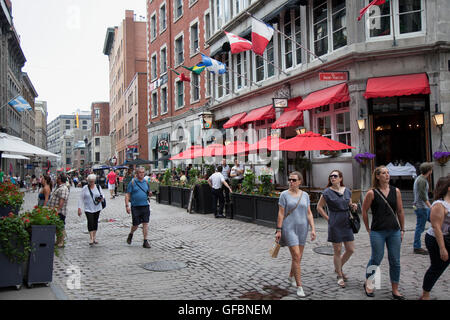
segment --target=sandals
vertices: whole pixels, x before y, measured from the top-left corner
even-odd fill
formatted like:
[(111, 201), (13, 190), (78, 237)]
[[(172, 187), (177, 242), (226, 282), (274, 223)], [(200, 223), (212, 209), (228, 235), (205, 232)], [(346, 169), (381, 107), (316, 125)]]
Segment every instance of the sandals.
[[(346, 282), (349, 278), (342, 272), (341, 272), (342, 276), (342, 277)], [(338, 276), (339, 279), (339, 274), (335, 269), (335, 272)]]
[(339, 277), (338, 275), (337, 279), (338, 279), (337, 283), (341, 288), (345, 288), (346, 286), (345, 282), (343, 277)]

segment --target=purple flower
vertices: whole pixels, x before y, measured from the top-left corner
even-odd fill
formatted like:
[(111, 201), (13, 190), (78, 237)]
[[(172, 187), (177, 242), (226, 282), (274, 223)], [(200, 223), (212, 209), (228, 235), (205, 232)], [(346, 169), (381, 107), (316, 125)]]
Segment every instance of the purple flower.
[(433, 157), (437, 160), (441, 158), (445, 158), (450, 156), (450, 152), (444, 152), (438, 151), (433, 154)]
[(368, 152), (364, 152), (366, 153), (363, 153), (355, 155), (355, 159), (359, 164), (363, 163), (364, 159), (371, 159), (375, 158), (375, 154), (372, 154)]

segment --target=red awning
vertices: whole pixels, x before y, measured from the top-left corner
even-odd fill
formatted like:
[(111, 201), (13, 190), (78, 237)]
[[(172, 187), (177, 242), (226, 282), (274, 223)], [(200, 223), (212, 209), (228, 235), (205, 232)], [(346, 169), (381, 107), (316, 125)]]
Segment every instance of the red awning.
[(224, 129), (226, 129), (239, 126), (242, 123), (240, 122), (247, 114), (246, 112), (242, 112), (244, 113), (237, 114), (231, 117), (223, 126)]
[(275, 111), (272, 104), (267, 106), (253, 110), (244, 118), (241, 120), (241, 124), (244, 124), (250, 122), (261, 120), (271, 119), (275, 119), (276, 118)]
[(340, 103), (350, 101), (350, 98), (348, 92), (348, 87), (346, 83), (343, 83), (338, 85), (317, 91), (312, 93), (299, 104), (297, 108), (300, 111), (308, 110), (322, 106), (336, 103)]
[(276, 122), (272, 124), (272, 129), (279, 129), (287, 127), (301, 126), (305, 125), (304, 124), (303, 112), (296, 109), (292, 109), (294, 110), (288, 110), (284, 112)]
[(373, 78), (368, 79), (366, 91), (364, 95), (365, 99), (376, 98), (390, 97), (421, 94), (430, 94), (430, 89), (428, 77), (426, 73), (419, 74), (414, 74), (385, 77)]

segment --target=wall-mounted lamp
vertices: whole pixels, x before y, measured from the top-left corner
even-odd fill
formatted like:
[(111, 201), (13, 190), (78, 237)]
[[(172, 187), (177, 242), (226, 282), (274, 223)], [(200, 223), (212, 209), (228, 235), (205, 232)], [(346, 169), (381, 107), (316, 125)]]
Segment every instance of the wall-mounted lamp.
[(444, 113), (440, 112), (437, 112), (432, 116), (434, 124), (439, 128), (441, 129), (443, 127), (444, 123)]
[(357, 121), (358, 127), (360, 131), (364, 131), (366, 128), (366, 123), (365, 119), (358, 119)]
[(304, 127), (298, 127), (296, 130), (297, 135), (305, 134), (307, 129)]

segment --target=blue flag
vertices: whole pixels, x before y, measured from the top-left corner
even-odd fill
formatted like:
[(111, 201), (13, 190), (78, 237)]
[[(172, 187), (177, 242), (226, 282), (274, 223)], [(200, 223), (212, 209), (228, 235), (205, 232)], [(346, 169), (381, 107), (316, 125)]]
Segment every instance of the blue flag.
[(9, 105), (15, 108), (18, 112), (22, 112), (25, 110), (32, 110), (32, 108), (28, 102), (21, 96), (19, 96), (14, 99), (8, 102)]
[(222, 74), (226, 73), (226, 65), (221, 62), (211, 58), (207, 56), (202, 54), (202, 61), (205, 66), (206, 66), (206, 70), (210, 71), (211, 73), (218, 74)]

